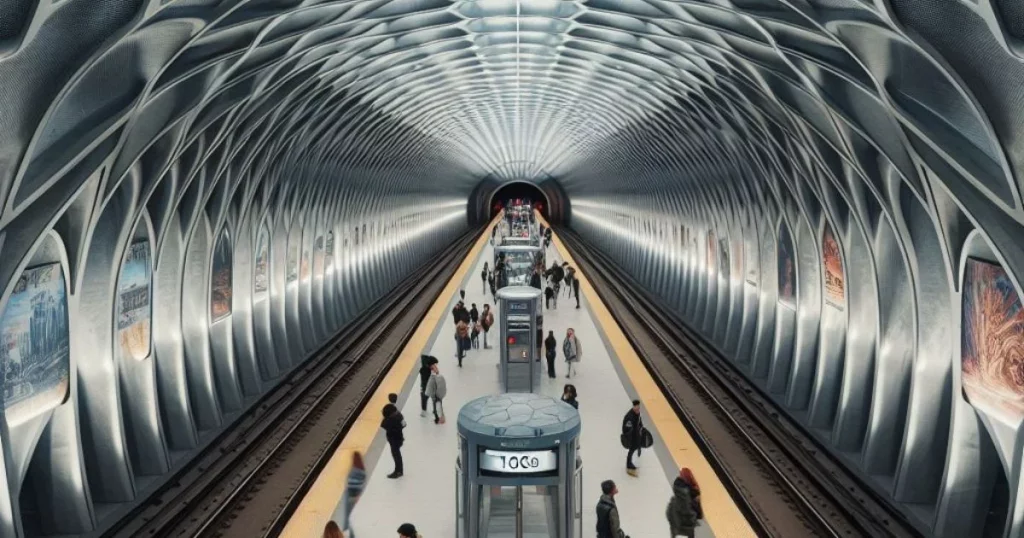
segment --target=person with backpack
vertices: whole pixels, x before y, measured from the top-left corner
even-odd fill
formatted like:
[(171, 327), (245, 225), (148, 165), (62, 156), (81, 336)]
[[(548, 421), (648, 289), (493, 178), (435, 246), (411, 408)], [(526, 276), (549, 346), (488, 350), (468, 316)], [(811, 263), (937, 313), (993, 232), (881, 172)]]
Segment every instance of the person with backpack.
[(576, 336), (573, 328), (568, 328), (562, 347), (564, 357), (567, 364), (567, 373), (566, 378), (570, 378), (574, 372), (574, 368), (579, 362), (582, 355), (582, 349), (579, 341)]
[(602, 494), (596, 508), (597, 522), (596, 526), (597, 538), (629, 538), (621, 528), (619, 515), (615, 500), (615, 496), (618, 492), (615, 482), (611, 480), (606, 480), (601, 483)]
[(666, 515), (673, 538), (681, 536), (688, 538), (695, 538), (695, 529), (699, 524), (699, 520), (702, 516), (699, 510), (699, 489), (691, 470), (687, 468), (682, 468), (679, 475), (673, 483), (673, 496), (666, 507)]
[(439, 364), (435, 363), (431, 365), (431, 374), (425, 392), (432, 402), (432, 408), (435, 424), (445, 424), (445, 417), (443, 407), (443, 400), (446, 395), (446, 381), (443, 375), (439, 374)]
[(489, 330), (493, 325), (494, 321), (493, 313), (489, 304), (485, 304), (481, 315), (480, 324), (483, 331), (483, 349), (489, 349), (492, 347), (488, 343), (487, 337)]
[(549, 283), (544, 289), (545, 303), (545, 309), (552, 309), (552, 302), (555, 293), (554, 290)]
[(633, 454), (635, 453), (639, 456), (643, 448), (650, 446), (647, 442), (650, 435), (644, 427), (640, 409), (641, 409), (641, 403), (639, 399), (633, 399), (631, 408), (625, 415), (622, 422), (622, 431), (620, 439), (623, 447), (627, 449), (626, 467), (627, 473), (634, 477), (637, 476), (637, 468), (633, 462)]
[(492, 297), (492, 300), (496, 299), (497, 283), (496, 278), (496, 274), (493, 270), (488, 276), (487, 280)]
[(426, 393), (426, 388), (432, 371), (431, 366), (440, 362), (435, 357), (423, 354), (425, 355), (421, 355), (421, 366), (419, 370), (420, 382), (420, 395), (421, 411), (420, 416), (424, 418), (427, 414), (427, 405), (429, 398)]
[(548, 373), (548, 377), (552, 379), (556, 377), (555, 370), (555, 361), (557, 354), (556, 350), (557, 348), (557, 341), (553, 334), (553, 331), (549, 331), (549, 336), (544, 340), (545, 354), (547, 361)]
[(383, 418), (381, 424), (381, 428), (385, 430), (386, 438), (393, 458), (395, 470), (386, 476), (390, 479), (396, 479), (402, 477), (404, 473), (404, 466), (401, 452), (401, 448), (404, 443), (404, 437), (403, 430), (406, 425), (404, 418), (394, 402), (397, 402), (397, 395), (393, 395), (395, 400), (386, 404), (382, 410)]

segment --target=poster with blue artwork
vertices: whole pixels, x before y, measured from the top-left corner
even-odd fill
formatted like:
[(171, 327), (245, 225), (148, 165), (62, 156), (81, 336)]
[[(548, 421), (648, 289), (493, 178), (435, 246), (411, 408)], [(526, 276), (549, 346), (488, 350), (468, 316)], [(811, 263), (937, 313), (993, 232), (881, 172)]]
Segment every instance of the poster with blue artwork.
[(70, 384), (70, 362), (67, 299), (64, 275), (60, 264), (54, 263), (24, 270), (17, 282), (0, 318), (0, 362), (4, 370), (3, 404), (8, 425), (21, 424), (62, 404), (67, 397)]
[(132, 243), (122, 264), (118, 283), (117, 304), (117, 334), (122, 357), (142, 360), (150, 356), (151, 344), (151, 256), (149, 240), (143, 240)]
[(796, 283), (796, 273), (793, 244), (791, 236), (787, 226), (784, 222), (780, 224), (777, 244), (778, 286), (779, 302), (795, 309)]

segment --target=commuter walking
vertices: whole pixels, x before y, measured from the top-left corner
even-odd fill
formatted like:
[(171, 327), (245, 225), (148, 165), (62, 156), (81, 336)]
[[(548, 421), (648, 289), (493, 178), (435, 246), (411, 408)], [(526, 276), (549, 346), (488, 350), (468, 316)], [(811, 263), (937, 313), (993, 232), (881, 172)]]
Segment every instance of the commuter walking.
[(486, 294), (487, 288), (487, 283), (489, 270), (488, 267), (488, 262), (485, 261), (481, 275), (482, 281), (482, 293)]
[(602, 494), (596, 508), (597, 522), (596, 528), (597, 534), (597, 538), (629, 538), (621, 528), (619, 515), (615, 500), (615, 496), (618, 492), (616, 485), (613, 480), (607, 480), (601, 483)]
[(421, 411), (420, 416), (424, 418), (427, 414), (427, 405), (429, 398), (426, 393), (427, 385), (432, 372), (431, 367), (439, 362), (435, 357), (427, 355), (421, 355), (421, 367), (419, 371), (420, 379), (420, 395)]
[(431, 374), (426, 389), (426, 394), (431, 400), (435, 424), (445, 424), (445, 417), (443, 407), (443, 400), (446, 394), (446, 381), (443, 375), (439, 371), (439, 367), (437, 363), (431, 365)]
[[(386, 476), (390, 479), (396, 479), (402, 477), (404, 473), (404, 469), (401, 448), (404, 442), (404, 437), (403, 430), (405, 426), (404, 418), (394, 403), (387, 403), (382, 410), (383, 418), (381, 424), (381, 428), (385, 430), (387, 440), (391, 453), (394, 462), (395, 470)], [(397, 394), (395, 399), (397, 402)]]
[(682, 468), (679, 475), (673, 483), (673, 495), (666, 508), (666, 515), (673, 538), (681, 536), (688, 538), (695, 538), (695, 529), (698, 524), (699, 488), (695, 488), (696, 482), (689, 468)]
[(479, 318), (479, 312), (475, 303), (472, 303), (469, 311), (470, 325), (474, 325), (478, 322)]
[(403, 523), (397, 530), (399, 538), (422, 538), (413, 524), (409, 523)]
[(552, 309), (552, 302), (554, 295), (554, 291), (550, 284), (545, 287), (544, 291), (545, 301), (545, 309)]
[(633, 462), (633, 454), (635, 453), (639, 456), (646, 443), (646, 437), (650, 435), (644, 428), (641, 412), (641, 403), (639, 399), (633, 400), (631, 409), (625, 414), (622, 424), (621, 443), (623, 447), (627, 449), (626, 467), (627, 473), (633, 476), (637, 476), (637, 468)]
[(549, 331), (549, 334), (544, 341), (545, 352), (548, 370), (548, 377), (552, 379), (556, 377), (555, 370), (555, 361), (557, 354), (557, 341), (553, 334), (553, 331)]
[(567, 363), (567, 373), (566, 378), (569, 378), (573, 375), (574, 371), (580, 360), (582, 355), (582, 349), (579, 341), (575, 334), (574, 329), (568, 328), (562, 347), (564, 357)]
[(492, 297), (492, 300), (496, 299), (496, 274), (493, 270), (488, 276), (488, 283)]
[(471, 332), (471, 349), (479, 349), (479, 336), (482, 330), (480, 322), (474, 322)]
[(578, 410), (579, 406), (577, 399), (577, 391), (574, 385), (570, 384), (565, 384), (563, 388), (563, 392), (561, 396), (561, 400), (566, 403), (572, 406)]
[(459, 368), (462, 364), (465, 353), (469, 348), (470, 337), (468, 324), (464, 321), (460, 319), (456, 326), (455, 338), (457, 346), (456, 353)]
[(565, 288), (567, 292), (567, 298), (572, 298), (573, 292), (573, 283), (575, 280), (575, 274), (576, 272), (574, 268), (568, 265), (568, 262), (563, 263), (563, 267), (565, 274)]
[(530, 286), (535, 288), (539, 290), (543, 289), (542, 284), (542, 277), (540, 268), (535, 268), (531, 276), (530, 282)]
[(485, 304), (481, 317), (481, 327), (483, 331), (483, 349), (490, 349), (487, 338), (489, 330), (494, 322), (493, 312), (492, 311), (489, 304)]
[(460, 289), (459, 293), (460, 295), (460, 300), (463, 301), (465, 300), (465, 291), (464, 289)]
[(579, 292), (580, 282), (579, 277), (574, 277), (572, 284), (574, 293), (576, 301), (576, 309), (580, 309), (580, 296)]

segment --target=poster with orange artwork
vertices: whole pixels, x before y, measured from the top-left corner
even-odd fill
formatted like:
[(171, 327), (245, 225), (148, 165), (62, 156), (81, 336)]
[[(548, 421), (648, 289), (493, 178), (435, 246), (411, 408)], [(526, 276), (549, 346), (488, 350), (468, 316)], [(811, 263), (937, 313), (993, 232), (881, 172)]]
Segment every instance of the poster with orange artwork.
[(1005, 423), (1014, 425), (1024, 418), (1024, 312), (1019, 295), (1008, 274), (1001, 266), (969, 257), (966, 265), (962, 293), (961, 366), (963, 391), (968, 401), (978, 409)]
[(826, 304), (843, 311), (845, 305), (845, 279), (843, 270), (841, 249), (830, 225), (826, 223), (824, 227), (822, 239), (822, 255), (824, 279), (825, 297)]

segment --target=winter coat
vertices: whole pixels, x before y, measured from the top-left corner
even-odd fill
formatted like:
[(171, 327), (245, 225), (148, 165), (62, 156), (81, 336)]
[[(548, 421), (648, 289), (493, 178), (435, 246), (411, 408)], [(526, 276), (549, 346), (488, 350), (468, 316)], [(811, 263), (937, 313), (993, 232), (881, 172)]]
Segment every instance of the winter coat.
[(576, 398), (571, 396), (567, 397), (563, 395), (562, 400), (564, 402), (572, 406), (576, 409), (578, 410), (579, 406), (579, 404)]
[(566, 338), (563, 342), (562, 350), (566, 361), (569, 362), (579, 362), (582, 355), (582, 350), (578, 338), (574, 336)]
[(552, 299), (554, 295), (554, 291), (552, 287), (551, 286), (547, 286), (544, 291), (544, 296), (545, 294), (546, 299)]
[(420, 388), (421, 392), (425, 391), (429, 379), (431, 375), (431, 365), (438, 363), (437, 359), (428, 355), (421, 355), (421, 368), (419, 369), (420, 381)]
[(446, 380), (440, 373), (431, 375), (426, 388), (425, 394), (429, 397), (436, 399), (441, 400), (446, 396)]
[(395, 443), (402, 444), (404, 440), (403, 428), (405, 427), (404, 417), (394, 404), (388, 404), (384, 406), (383, 413), (384, 417), (381, 423), (381, 427), (386, 431), (386, 438), (389, 443)]
[(690, 487), (682, 478), (676, 478), (673, 484), (673, 490), (674, 494), (667, 506), (666, 511), (666, 516), (668, 520), (672, 535), (684, 535), (692, 533), (697, 524), (697, 514), (695, 510)]
[(531, 277), (530, 286), (538, 289), (542, 289), (542, 279), (540, 273), (534, 272)]
[(479, 313), (478, 308), (474, 307), (469, 311), (471, 323), (472, 322), (474, 324), (478, 321), (479, 317)]
[(632, 407), (623, 418), (622, 427), (623, 444), (628, 448), (637, 449), (642, 448), (642, 437), (643, 425), (642, 416), (634, 412)]
[(609, 495), (602, 495), (597, 505), (597, 523), (596, 528), (597, 534), (597, 538), (621, 538), (625, 537), (625, 533), (621, 530), (618, 511), (614, 499)]
[(488, 331), (493, 324), (494, 319), (493, 316), (493, 312), (489, 310), (489, 311), (482, 315), (481, 321), (481, 325), (484, 331)]
[(554, 358), (556, 355), (557, 341), (553, 335), (549, 335), (544, 341), (544, 345), (546, 353), (546, 357)]
[(456, 327), (456, 336), (461, 339), (469, 338), (469, 328), (467, 323), (460, 320)]

